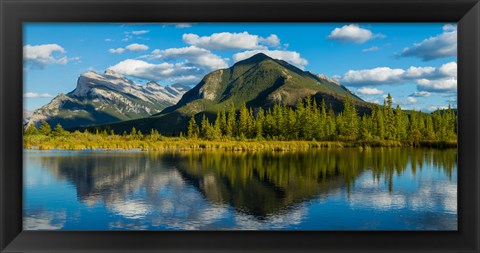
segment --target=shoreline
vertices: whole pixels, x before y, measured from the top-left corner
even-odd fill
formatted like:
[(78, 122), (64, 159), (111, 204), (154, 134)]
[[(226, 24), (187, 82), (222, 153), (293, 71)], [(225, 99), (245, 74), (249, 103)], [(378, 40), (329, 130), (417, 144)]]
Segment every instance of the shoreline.
[(130, 140), (132, 141), (104, 141), (100, 142), (90, 141), (85, 141), (71, 142), (43, 141), (39, 143), (33, 143), (24, 139), (24, 149), (39, 150), (80, 150), (103, 151), (184, 151), (207, 150), (240, 151), (292, 151), (325, 148), (375, 148), (380, 147), (391, 148), (395, 147), (412, 148), (436, 148), (441, 149), (457, 147), (457, 141), (420, 141), (416, 142), (406, 141), (381, 140), (357, 141), (258, 141), (254, 140), (238, 141), (218, 141), (196, 140), (176, 140), (154, 141)]

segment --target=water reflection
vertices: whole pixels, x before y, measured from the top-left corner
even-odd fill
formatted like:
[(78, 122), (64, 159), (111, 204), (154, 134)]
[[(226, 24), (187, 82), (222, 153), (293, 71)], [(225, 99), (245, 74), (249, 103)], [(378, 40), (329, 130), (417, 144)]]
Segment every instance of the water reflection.
[[(456, 150), (398, 149), (328, 149), (281, 153), (277, 152), (182, 152), (178, 153), (106, 152), (27, 151), (25, 184), (27, 188), (24, 227), (28, 229), (93, 229), (80, 225), (94, 216), (99, 229), (309, 229), (365, 229), (365, 224), (370, 224), (372, 229), (387, 227), (394, 229), (408, 229), (412, 227), (420, 229), (456, 229)], [(47, 182), (48, 187), (55, 188), (55, 182), (61, 182), (74, 188), (75, 197), (63, 196), (67, 200), (65, 206), (51, 203), (59, 200), (58, 191), (34, 191), (46, 185), (40, 182)], [(392, 226), (385, 224), (372, 225), (381, 211), (386, 217), (390, 211), (403, 211), (412, 215)], [(318, 222), (320, 213), (325, 217), (330, 215), (337, 219), (346, 219), (350, 221), (350, 227), (336, 225), (332, 223), (331, 227), (310, 228)], [(447, 217), (448, 222), (436, 226), (420, 224), (430, 222), (418, 220), (428, 213)], [(360, 215), (359, 221), (351, 221), (352, 217), (335, 217), (335, 211), (340, 208)], [(59, 218), (52, 219), (52, 212), (63, 212), (67, 224), (60, 226)], [(56, 222), (44, 222), (48, 217)]]

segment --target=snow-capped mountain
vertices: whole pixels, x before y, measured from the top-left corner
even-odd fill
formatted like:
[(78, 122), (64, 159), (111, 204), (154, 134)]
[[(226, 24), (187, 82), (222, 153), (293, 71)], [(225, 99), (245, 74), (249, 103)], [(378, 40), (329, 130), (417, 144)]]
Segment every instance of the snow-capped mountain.
[(41, 122), (46, 121), (53, 127), (58, 123), (67, 128), (77, 127), (108, 123), (145, 117), (159, 112), (163, 109), (178, 102), (185, 92), (189, 90), (188, 86), (177, 84), (163, 86), (151, 81), (145, 85), (139, 85), (120, 74), (107, 69), (104, 74), (98, 74), (94, 72), (88, 72), (81, 75), (78, 79), (76, 88), (70, 93), (57, 95), (51, 102), (41, 108), (34, 111), (30, 118), (29, 123), (38, 126)]

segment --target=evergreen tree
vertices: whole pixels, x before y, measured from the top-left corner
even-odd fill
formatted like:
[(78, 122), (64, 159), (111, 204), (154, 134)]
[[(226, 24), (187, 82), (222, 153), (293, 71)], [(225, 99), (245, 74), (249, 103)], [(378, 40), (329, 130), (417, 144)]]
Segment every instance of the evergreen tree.
[(232, 103), (229, 110), (227, 119), (226, 134), (227, 137), (234, 137), (236, 132), (236, 114), (234, 104)]
[(51, 127), (49, 123), (45, 121), (43, 121), (39, 129), (39, 132), (43, 135), (48, 135), (50, 134), (52, 130), (51, 131)]
[(60, 123), (57, 123), (57, 124), (52, 133), (55, 136), (61, 136), (67, 133), (67, 131), (62, 127)]
[(386, 107), (384, 107), (384, 111), (385, 129), (385, 137), (388, 139), (396, 139), (397, 135), (396, 130), (395, 117), (393, 111), (392, 105), (393, 103), (393, 99), (390, 94), (389, 92), (386, 98)]
[(25, 135), (35, 135), (39, 133), (39, 132), (35, 126), (34, 124), (29, 124), (25, 130), (25, 132), (24, 130)]
[(395, 110), (395, 126), (394, 126), (396, 129), (395, 133), (396, 133), (395, 139), (402, 140), (406, 140), (407, 136), (407, 133), (408, 119), (403, 111), (402, 111), (400, 106), (398, 104)]
[(259, 139), (263, 139), (264, 132), (263, 129), (264, 121), (265, 117), (264, 114), (264, 110), (261, 108), (260, 107), (257, 114), (257, 118), (255, 120), (255, 138)]
[(197, 139), (199, 136), (199, 129), (194, 117), (194, 115), (192, 115), (190, 120), (189, 120), (187, 133), (187, 137), (191, 139)]
[(239, 115), (238, 128), (239, 133), (244, 133), (242, 134), (247, 135), (248, 131), (248, 109), (247, 109), (245, 104), (244, 103), (241, 107)]

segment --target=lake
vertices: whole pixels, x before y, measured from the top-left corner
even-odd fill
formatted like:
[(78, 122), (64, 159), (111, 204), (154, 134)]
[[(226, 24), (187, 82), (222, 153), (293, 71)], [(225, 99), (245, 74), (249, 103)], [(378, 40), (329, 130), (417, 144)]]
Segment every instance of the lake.
[(457, 149), (374, 148), (368, 149), (346, 148), (341, 149), (315, 149), (291, 152), (242, 152), (208, 151), (167, 152), (159, 153), (124, 151), (56, 151), (24, 150), (24, 230), (233, 230), (239, 229), (272, 230), (457, 230)]

